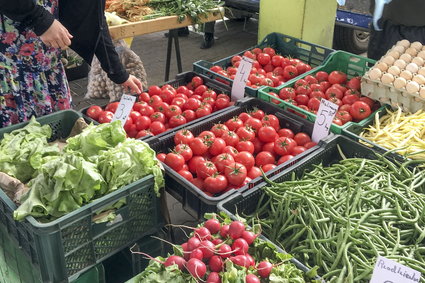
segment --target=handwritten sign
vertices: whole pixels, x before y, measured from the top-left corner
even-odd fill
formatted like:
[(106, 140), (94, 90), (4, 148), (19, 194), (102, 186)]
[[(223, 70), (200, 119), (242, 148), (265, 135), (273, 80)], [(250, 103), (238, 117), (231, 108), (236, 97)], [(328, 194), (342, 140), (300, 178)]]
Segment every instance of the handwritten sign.
[(136, 100), (136, 96), (126, 95), (124, 94), (121, 99), (113, 118), (112, 121), (119, 120), (120, 120), (123, 126), (126, 122), (129, 115)]
[(312, 136), (312, 141), (317, 143), (321, 140), (329, 135), (329, 131), (333, 121), (338, 109), (338, 105), (335, 104), (325, 99), (321, 99), (321, 101), (314, 126)]
[(381, 256), (379, 256), (375, 265), (374, 269), (370, 283), (410, 283), (419, 282), (421, 277), (421, 273), (409, 267), (403, 265), (395, 261), (386, 258)]
[(251, 71), (252, 67), (253, 60), (250, 58), (243, 56), (241, 60), (232, 86), (231, 95), (233, 101), (240, 99), (244, 97), (244, 92), (249, 75)]

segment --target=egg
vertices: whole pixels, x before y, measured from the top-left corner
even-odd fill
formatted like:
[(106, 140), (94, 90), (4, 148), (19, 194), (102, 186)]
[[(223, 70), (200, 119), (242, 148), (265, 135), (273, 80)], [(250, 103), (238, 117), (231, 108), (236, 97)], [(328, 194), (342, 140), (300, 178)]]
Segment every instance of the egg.
[(380, 79), (382, 75), (382, 71), (378, 68), (374, 68), (369, 71), (369, 78), (373, 80), (378, 80)]
[(418, 66), (422, 66), (424, 63), (424, 59), (420, 57), (415, 57), (412, 59), (412, 63), (414, 63), (418, 65)]
[(420, 97), (425, 99), (425, 87), (421, 87), (420, 90), (420, 95), (419, 93)]
[(394, 59), (398, 59), (400, 56), (400, 52), (393, 50), (389, 50), (391, 51), (388, 51), (386, 55), (393, 57)]
[(393, 75), (389, 73), (384, 73), (386, 74), (383, 74), (381, 78), (381, 82), (385, 84), (392, 84), (394, 80), (394, 76)]
[(419, 69), (418, 65), (414, 63), (410, 63), (406, 66), (405, 70), (410, 71), (412, 73), (417, 73)]
[(419, 91), (420, 87), (418, 83), (413, 81), (411, 81), (406, 84), (406, 88), (407, 92), (411, 94), (415, 93)]
[(412, 43), (411, 43), (410, 47), (414, 48), (419, 51), (421, 50), (423, 46), (421, 42), (416, 41)]
[(396, 88), (400, 89), (406, 86), (407, 80), (401, 77), (399, 77), (395, 79), (393, 83), (395, 88)]
[(406, 48), (405, 48), (402, 46), (395, 46), (391, 49), (394, 51), (396, 51), (400, 53), (400, 54), (404, 53)]
[(415, 75), (412, 80), (420, 84), (425, 84), (425, 76), (418, 74), (419, 75)]
[(403, 70), (400, 74), (399, 76), (405, 78), (407, 80), (411, 80), (413, 76), (413, 75), (410, 71), (406, 70)]
[(409, 54), (405, 53), (401, 55), (399, 59), (403, 60), (407, 63), (410, 63), (412, 59), (412, 56)]
[(388, 70), (388, 66), (387, 64), (383, 62), (380, 62), (376, 64), (376, 68), (380, 69), (383, 73), (384, 72)]
[(402, 70), (403, 69), (405, 68), (407, 64), (404, 60), (399, 59), (395, 61), (393, 65), (397, 67)]
[(425, 67), (423, 67), (418, 70), (418, 74), (425, 76)]
[(417, 55), (417, 56), (423, 58), (421, 59), (425, 59), (425, 50), (420, 51)]
[(417, 55), (418, 51), (419, 50), (414, 49), (416, 48), (410, 47), (406, 49), (405, 53), (411, 55), (413, 57)]
[(388, 65), (389, 66), (393, 65), (393, 64), (395, 61), (395, 59), (391, 56), (386, 56), (380, 61)]
[(395, 76), (398, 76), (399, 75), (401, 71), (399, 67), (395, 66), (392, 66), (388, 68), (387, 72)]
[(410, 46), (410, 42), (408, 40), (404, 39), (400, 41), (398, 41), (396, 45), (401, 46), (405, 47), (403, 48), (408, 48)]

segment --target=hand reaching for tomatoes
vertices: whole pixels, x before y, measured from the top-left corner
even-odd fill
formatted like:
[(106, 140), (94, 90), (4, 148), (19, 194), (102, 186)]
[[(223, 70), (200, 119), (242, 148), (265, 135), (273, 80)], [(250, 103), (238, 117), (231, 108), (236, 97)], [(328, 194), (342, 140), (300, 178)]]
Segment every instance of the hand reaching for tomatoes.
[(125, 82), (121, 84), (124, 88), (134, 94), (139, 94), (143, 91), (143, 87), (142, 84), (139, 79), (132, 75), (129, 75), (129, 78)]

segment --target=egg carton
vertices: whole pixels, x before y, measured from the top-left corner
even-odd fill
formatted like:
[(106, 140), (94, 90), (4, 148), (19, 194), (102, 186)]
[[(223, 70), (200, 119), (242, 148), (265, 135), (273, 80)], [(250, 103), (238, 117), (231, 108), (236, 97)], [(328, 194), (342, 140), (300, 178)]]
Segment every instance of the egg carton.
[(408, 112), (414, 113), (421, 109), (425, 110), (425, 96), (423, 93), (421, 97), (420, 92), (411, 93), (407, 92), (406, 87), (400, 88), (395, 88), (394, 85), (382, 83), (381, 81), (375, 80), (370, 79), (368, 70), (364, 75), (361, 80), (361, 93), (366, 96), (379, 101), (383, 104), (387, 104), (395, 109), (400, 107), (403, 111)]

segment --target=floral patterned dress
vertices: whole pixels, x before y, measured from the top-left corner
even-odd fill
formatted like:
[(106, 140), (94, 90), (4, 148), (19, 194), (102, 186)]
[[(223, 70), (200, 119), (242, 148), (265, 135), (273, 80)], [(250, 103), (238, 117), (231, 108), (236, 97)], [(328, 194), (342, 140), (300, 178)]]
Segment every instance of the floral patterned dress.
[[(0, 26), (0, 128), (13, 124), (23, 122), (29, 119), (34, 115), (38, 117), (56, 111), (70, 108), (71, 98), (70, 92), (64, 69), (60, 59), (61, 57), (61, 49), (47, 47), (31, 29), (24, 27), (8, 18), (3, 16)], [(58, 9), (58, 0), (39, 0), (39, 4), (56, 16)]]

